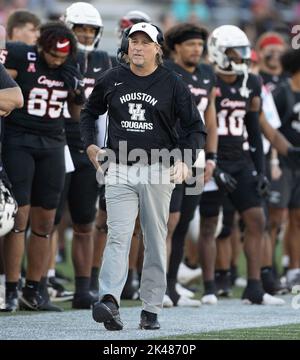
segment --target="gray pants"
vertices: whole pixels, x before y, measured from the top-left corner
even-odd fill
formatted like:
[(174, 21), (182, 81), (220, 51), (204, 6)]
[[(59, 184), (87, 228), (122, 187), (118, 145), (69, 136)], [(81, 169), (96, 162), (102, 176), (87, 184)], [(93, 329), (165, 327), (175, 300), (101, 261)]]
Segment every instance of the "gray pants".
[(174, 184), (158, 181), (158, 177), (163, 175), (165, 179), (169, 179), (169, 170), (160, 164), (127, 166), (119, 164), (110, 164), (106, 178), (106, 196), (108, 237), (99, 278), (100, 292), (100, 299), (107, 294), (111, 294), (120, 305), (120, 296), (126, 281), (128, 270), (128, 256), (136, 218), (139, 213), (144, 243), (144, 259), (140, 291), (140, 297), (143, 302), (143, 309), (153, 313), (158, 313), (162, 307), (163, 298), (166, 290), (166, 241), (170, 199)]

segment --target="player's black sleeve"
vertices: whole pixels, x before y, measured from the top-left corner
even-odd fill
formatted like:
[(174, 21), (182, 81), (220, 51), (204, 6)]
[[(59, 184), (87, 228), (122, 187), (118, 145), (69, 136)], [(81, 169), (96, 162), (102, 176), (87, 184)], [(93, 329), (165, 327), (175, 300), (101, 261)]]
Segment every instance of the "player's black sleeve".
[(193, 98), (188, 88), (181, 79), (177, 78), (175, 93), (175, 111), (176, 117), (180, 119), (180, 126), (182, 130), (182, 137), (180, 140), (180, 145), (182, 152), (185, 149), (192, 149), (192, 159), (184, 159), (184, 161), (188, 163), (188, 165), (195, 162), (197, 157), (197, 150), (203, 149), (205, 145), (206, 135), (206, 131), (204, 123), (200, 114), (197, 108)]
[(260, 128), (259, 123), (259, 113), (252, 111), (248, 111), (245, 117), (245, 124), (248, 134), (248, 140), (250, 147), (250, 151), (251, 157), (254, 163), (256, 170), (259, 174), (261, 173), (265, 173), (265, 164), (264, 159), (265, 159), (263, 151), (263, 147)]
[(93, 144), (96, 144), (96, 121), (99, 117), (99, 115), (103, 114), (107, 111), (106, 90), (106, 73), (104, 72), (98, 80), (92, 92), (84, 106), (81, 111), (80, 120), (80, 128), (81, 136), (83, 140), (85, 148)]
[(24, 53), (26, 50), (26, 46), (27, 48), (29, 47), (24, 44), (19, 42), (7, 42), (6, 47), (6, 53), (4, 63), (5, 68), (10, 69), (18, 69), (24, 62)]
[(1, 89), (13, 88), (18, 86), (16, 82), (13, 80), (7, 72), (2, 64), (0, 64), (0, 89), (3, 90)]
[(273, 97), (277, 110), (280, 120), (282, 120), (285, 116), (288, 110), (290, 109), (287, 109), (287, 102), (286, 100), (288, 95), (286, 94), (287, 92), (287, 88), (288, 88), (285, 84), (285, 87), (281, 86), (278, 86), (272, 93)]

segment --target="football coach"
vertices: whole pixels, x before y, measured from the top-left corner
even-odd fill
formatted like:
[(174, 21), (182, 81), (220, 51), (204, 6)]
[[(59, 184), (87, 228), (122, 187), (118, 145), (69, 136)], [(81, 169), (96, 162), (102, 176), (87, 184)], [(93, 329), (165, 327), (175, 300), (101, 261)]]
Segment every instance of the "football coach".
[[(88, 156), (95, 167), (99, 169), (99, 154), (114, 154), (105, 177), (107, 213), (108, 237), (99, 278), (100, 286), (100, 301), (93, 306), (93, 318), (110, 330), (121, 330), (123, 326), (119, 312), (120, 296), (126, 281), (128, 269), (128, 255), (136, 218), (139, 212), (145, 249), (140, 291), (140, 297), (143, 303), (143, 309), (141, 313), (140, 328), (153, 330), (160, 328), (157, 316), (162, 307), (163, 297), (166, 290), (166, 238), (170, 199), (174, 185), (187, 179), (191, 165), (195, 162), (199, 150), (204, 148), (206, 134), (204, 125), (198, 110), (187, 87), (177, 74), (162, 65), (162, 53), (163, 35), (159, 28), (149, 23), (139, 23), (124, 31), (120, 52), (125, 63), (107, 71), (101, 76), (81, 113), (80, 128)], [(107, 152), (96, 146), (95, 122), (101, 114), (108, 112)], [(177, 149), (180, 156), (171, 156), (171, 162), (165, 161), (164, 156), (153, 156), (154, 153), (167, 154)]]

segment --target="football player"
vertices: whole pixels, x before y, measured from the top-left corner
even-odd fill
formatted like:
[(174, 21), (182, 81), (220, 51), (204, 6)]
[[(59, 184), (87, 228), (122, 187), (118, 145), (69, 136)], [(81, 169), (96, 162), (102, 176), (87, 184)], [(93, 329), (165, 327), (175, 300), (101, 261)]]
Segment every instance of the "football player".
[[(59, 224), (65, 203), (67, 201), (73, 224), (72, 258), (75, 272), (75, 292), (72, 304), (72, 308), (83, 309), (90, 308), (93, 302), (98, 299), (93, 297), (90, 292), (90, 280), (92, 264), (93, 248), (92, 230), (96, 212), (96, 203), (98, 195), (98, 186), (94, 169), (87, 156), (80, 136), (79, 125), (77, 121), (69, 116), (67, 109), (65, 109), (65, 124), (67, 143), (70, 149), (72, 159), (74, 164), (75, 170), (66, 175), (64, 190), (56, 216), (55, 224)], [(68, 27), (72, 30), (78, 41), (78, 47), (83, 57), (83, 76), (84, 88), (86, 97), (89, 96), (99, 77), (103, 72), (111, 67), (110, 59), (107, 53), (103, 51), (97, 50), (103, 31), (103, 24), (101, 16), (96, 8), (88, 3), (78, 2), (67, 8), (63, 18)]]
[(63, 106), (66, 100), (70, 104), (69, 108), (75, 118), (79, 118), (81, 106), (85, 99), (82, 78), (75, 60), (77, 48), (76, 40), (72, 32), (62, 22), (51, 22), (41, 26), (41, 34), (36, 46), (30, 46), (20, 43), (8, 43), (4, 64), (8, 71), (22, 89), (25, 101), (24, 107), (11, 113), (5, 121), (5, 134), (3, 142), (3, 161), (12, 184), (13, 191), (19, 206), (13, 230), (7, 235), (4, 246), (6, 267), (6, 286), (7, 298), (6, 309), (12, 311), (16, 310), (18, 306), (17, 282), (19, 275), (21, 259), (24, 251), (24, 234), (30, 214), (31, 235), (28, 246), (28, 263), (25, 286), (22, 295), (19, 300), (19, 308), (26, 310), (45, 310), (60, 311), (60, 308), (54, 306), (50, 303), (47, 290), (45, 273), (47, 273), (49, 254), (49, 241), (60, 196), (63, 187), (65, 174), (64, 148), (65, 144), (65, 136), (63, 116)]
[[(211, 184), (209, 191), (205, 191), (202, 196), (200, 209), (201, 217), (200, 242), (200, 260), (202, 265), (205, 293), (202, 299), (203, 303), (217, 303), (214, 276), (216, 250), (214, 237), (216, 229), (220, 207), (227, 192), (230, 199), (234, 206), (239, 212), (245, 225), (244, 247), (247, 260), (247, 285), (242, 297), (244, 302), (260, 304), (282, 304), (283, 300), (274, 297), (264, 292), (260, 278), (260, 253), (265, 223), (262, 205), (262, 199), (268, 191), (268, 182), (266, 178), (259, 120), (261, 84), (256, 76), (248, 72), (248, 65), (250, 57), (250, 43), (244, 32), (235, 26), (225, 25), (214, 30), (208, 40), (208, 52), (210, 61), (214, 63), (217, 77), (216, 102), (218, 133), (218, 163), (214, 173), (215, 184)], [(250, 153), (243, 151), (244, 135), (244, 127), (246, 127), (250, 149)]]
[[(165, 43), (171, 55), (172, 60), (168, 61), (164, 64), (179, 74), (188, 86), (195, 100), (198, 110), (203, 116), (207, 130), (205, 181), (207, 182), (211, 179), (215, 165), (217, 146), (217, 133), (215, 103), (215, 76), (210, 65), (204, 64), (199, 64), (202, 57), (208, 34), (205, 28), (193, 24), (185, 23), (174, 26), (165, 34)], [(183, 255), (184, 241), (190, 220), (193, 218), (194, 211), (200, 200), (200, 195), (190, 195), (186, 194), (186, 185), (182, 184), (177, 184), (173, 192), (170, 207), (170, 214), (168, 222), (168, 230), (167, 243), (170, 253), (169, 257), (168, 284), (168, 294), (174, 305), (183, 306), (199, 306), (200, 302), (178, 294), (176, 290), (177, 274)]]

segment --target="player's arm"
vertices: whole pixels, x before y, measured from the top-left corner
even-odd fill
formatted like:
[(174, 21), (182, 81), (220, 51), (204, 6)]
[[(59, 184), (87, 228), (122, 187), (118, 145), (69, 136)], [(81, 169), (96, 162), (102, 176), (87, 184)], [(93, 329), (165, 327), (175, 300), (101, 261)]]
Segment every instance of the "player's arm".
[(21, 89), (19, 87), (15, 81), (8, 75), (5, 69), (1, 63), (0, 66), (0, 115), (5, 116), (9, 114), (13, 109), (23, 107), (24, 101)]
[(217, 154), (218, 137), (217, 130), (216, 113), (215, 102), (215, 86), (210, 93), (208, 105), (204, 113), (205, 125), (207, 130), (206, 147), (205, 145), (206, 156), (205, 175), (204, 179), (205, 183), (209, 181), (212, 178), (213, 172), (216, 166)]
[(262, 141), (259, 120), (259, 116), (261, 100), (260, 96), (254, 96), (251, 100), (249, 111), (246, 113), (245, 120), (245, 124), (248, 134), (248, 140), (250, 147), (250, 151), (251, 157), (254, 163), (256, 170), (258, 174), (265, 174), (265, 165)]
[(80, 112), (81, 114), (82, 105), (78, 105), (74, 102), (74, 98), (70, 99), (68, 97), (68, 109), (72, 119), (75, 121), (79, 122), (80, 120)]
[(68, 89), (69, 95), (67, 100), (68, 104), (68, 108), (72, 119), (79, 122), (80, 118), (80, 114), (81, 108), (85, 101), (85, 97), (83, 77), (81, 73), (80, 63), (69, 59), (62, 66), (60, 70), (61, 75), (64, 81), (65, 85)]
[(281, 132), (276, 129), (273, 128), (268, 122), (263, 111), (260, 113), (259, 120), (261, 129), (263, 134), (266, 138), (271, 144), (278, 152), (280, 154), (285, 156), (288, 152), (288, 150), (291, 145), (284, 136)]

